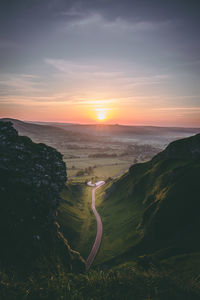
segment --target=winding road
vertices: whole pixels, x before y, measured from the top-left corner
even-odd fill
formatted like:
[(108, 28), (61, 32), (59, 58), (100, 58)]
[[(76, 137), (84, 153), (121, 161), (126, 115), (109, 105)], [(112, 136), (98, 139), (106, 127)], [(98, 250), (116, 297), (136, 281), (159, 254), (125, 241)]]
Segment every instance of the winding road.
[(88, 182), (88, 185), (94, 187), (92, 190), (92, 204), (91, 206), (94, 214), (96, 218), (97, 224), (97, 231), (96, 238), (91, 251), (87, 259), (86, 264), (86, 269), (89, 270), (96, 256), (100, 246), (102, 235), (103, 228), (102, 225), (101, 218), (97, 211), (95, 207), (95, 191), (102, 186), (102, 185), (106, 183), (104, 181), (100, 181), (93, 184), (90, 182)]

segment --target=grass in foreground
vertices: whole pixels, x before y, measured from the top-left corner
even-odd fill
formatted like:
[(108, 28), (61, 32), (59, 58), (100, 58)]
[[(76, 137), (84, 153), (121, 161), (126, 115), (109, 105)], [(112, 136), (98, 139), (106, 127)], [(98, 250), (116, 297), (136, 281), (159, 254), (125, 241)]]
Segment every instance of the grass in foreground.
[[(43, 300), (59, 300), (63, 299), (78, 300), (107, 300), (105, 299), (150, 300), (196, 300), (200, 298), (199, 290), (193, 285), (188, 286), (179, 281), (172, 278), (166, 273), (152, 268), (152, 269), (146, 271), (133, 267), (121, 267), (116, 270), (102, 271), (91, 271), (88, 275), (67, 273), (61, 270), (57, 273), (48, 272), (38, 274), (37, 277), (30, 276), (24, 280), (13, 276), (9, 278), (4, 272), (0, 272), (0, 292), (1, 300)], [(195, 277), (192, 281), (195, 282)]]

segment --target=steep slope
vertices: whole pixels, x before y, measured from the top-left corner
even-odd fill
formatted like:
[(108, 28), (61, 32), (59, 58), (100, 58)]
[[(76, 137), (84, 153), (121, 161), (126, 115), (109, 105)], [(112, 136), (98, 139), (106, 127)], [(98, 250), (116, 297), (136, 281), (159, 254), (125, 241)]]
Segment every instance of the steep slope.
[[(143, 236), (143, 244), (150, 249), (159, 249), (163, 247), (171, 248), (171, 253), (183, 253), (193, 251), (200, 250), (200, 243), (198, 238), (198, 234), (200, 227), (199, 211), (200, 207), (200, 202), (199, 198), (200, 190), (199, 180), (200, 174), (200, 133), (199, 135), (171, 143), (165, 150), (153, 158), (150, 164), (149, 169), (145, 174), (149, 189), (144, 197), (145, 209), (140, 225), (140, 229)], [(129, 172), (134, 176), (134, 166)]]
[(105, 189), (104, 193), (99, 192), (99, 205), (98, 209), (102, 217), (104, 226), (104, 233), (102, 245), (97, 261), (101, 263), (112, 258), (122, 255), (123, 260), (143, 254), (157, 253), (159, 258), (165, 258), (174, 255), (200, 251), (200, 244), (198, 236), (200, 227), (199, 211), (200, 207), (199, 194), (200, 196), (200, 187), (199, 183), (200, 173), (200, 133), (195, 136), (177, 141), (170, 144), (164, 151), (160, 153), (148, 162), (134, 165), (130, 168), (128, 173), (111, 185), (109, 183)]
[(9, 122), (0, 122), (0, 224), (1, 236), (0, 259), (0, 264), (9, 269), (12, 267), (17, 270), (35, 270), (43, 259), (56, 268), (58, 262), (63, 265), (66, 270), (84, 270), (84, 263), (79, 254), (71, 249), (68, 243), (59, 231), (56, 221), (56, 211), (60, 201), (60, 191), (64, 187), (66, 180), (66, 167), (62, 159), (62, 155), (54, 149), (43, 144), (36, 144), (26, 137), (18, 136), (17, 132)]

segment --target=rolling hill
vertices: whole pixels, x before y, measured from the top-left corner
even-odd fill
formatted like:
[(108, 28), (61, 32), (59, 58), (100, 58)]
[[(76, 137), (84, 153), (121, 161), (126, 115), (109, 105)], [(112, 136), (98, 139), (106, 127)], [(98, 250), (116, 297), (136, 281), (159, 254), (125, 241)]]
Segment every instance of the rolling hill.
[(116, 124), (112, 125), (102, 124), (74, 124), (68, 123), (42, 122), (39, 124), (46, 124), (50, 126), (51, 125), (55, 127), (61, 128), (69, 130), (76, 132), (86, 132), (91, 134), (108, 135), (125, 135), (123, 134), (130, 135), (135, 135), (133, 134), (140, 135), (159, 135), (163, 134), (168, 135), (171, 133), (180, 134), (180, 133), (193, 134), (198, 133), (200, 130), (199, 128), (194, 128), (174, 127), (170, 127), (148, 126), (144, 126), (124, 125)]
[(24, 135), (30, 137), (33, 141), (38, 142), (45, 142), (50, 145), (55, 143), (52, 139), (56, 139), (56, 145), (62, 144), (63, 141), (72, 142), (83, 141), (87, 141), (90, 139), (89, 135), (81, 133), (74, 133), (73, 131), (60, 128), (48, 125), (41, 125), (33, 123), (25, 122), (16, 119), (6, 118), (2, 118), (0, 121), (9, 122), (11, 122), (16, 130), (18, 131), (20, 135)]
[(200, 128), (169, 127), (149, 126), (119, 125), (121, 124), (86, 124), (54, 123), (44, 123), (43, 124), (51, 125), (60, 128), (76, 133), (88, 134), (92, 137), (108, 139), (108, 138), (114, 141), (123, 142), (132, 141), (141, 144), (147, 143), (151, 144), (160, 145), (165, 146), (171, 141), (190, 136), (196, 134), (200, 132)]
[(149, 126), (119, 125), (121, 124), (108, 125), (106, 124), (74, 124), (68, 123), (46, 122), (27, 122), (8, 118), (4, 118), (0, 120), (11, 121), (20, 134), (30, 136), (34, 140), (45, 139), (48, 134), (52, 137), (58, 137), (61, 144), (63, 138), (71, 142), (76, 141), (91, 141), (95, 142), (103, 140), (111, 142), (135, 142), (140, 144), (148, 143), (158, 145), (166, 146), (170, 142), (174, 140), (191, 136), (200, 132), (200, 128), (169, 127)]

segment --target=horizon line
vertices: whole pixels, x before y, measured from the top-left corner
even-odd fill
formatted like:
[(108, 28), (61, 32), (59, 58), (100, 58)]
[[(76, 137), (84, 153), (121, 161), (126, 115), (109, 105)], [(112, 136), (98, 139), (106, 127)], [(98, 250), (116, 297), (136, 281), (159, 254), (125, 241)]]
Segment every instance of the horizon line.
[(200, 129), (200, 126), (191, 126), (171, 125), (154, 125), (150, 124), (146, 125), (142, 124), (130, 124), (112, 123), (105, 123), (101, 122), (97, 123), (80, 123), (61, 121), (41, 121), (33, 120), (17, 119), (9, 117), (1, 117), (0, 120), (3, 119), (12, 119), (18, 121), (26, 122), (39, 123), (54, 123), (65, 124), (76, 125), (80, 125), (84, 126), (91, 125), (95, 126), (98, 125), (102, 125), (107, 126), (105, 125), (112, 126), (122, 126), (139, 127), (156, 127), (173, 128), (189, 128)]

